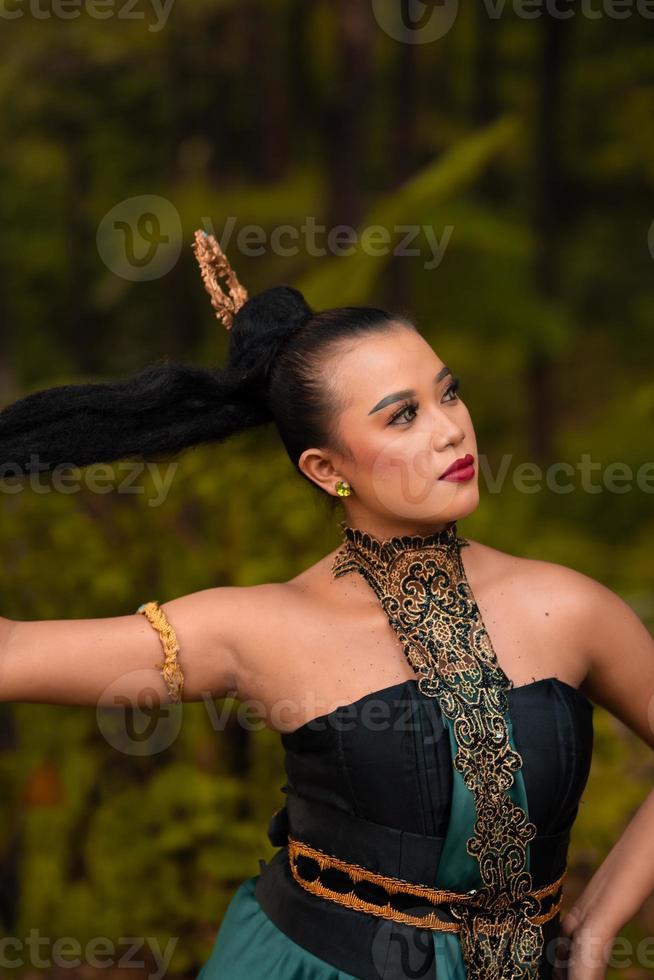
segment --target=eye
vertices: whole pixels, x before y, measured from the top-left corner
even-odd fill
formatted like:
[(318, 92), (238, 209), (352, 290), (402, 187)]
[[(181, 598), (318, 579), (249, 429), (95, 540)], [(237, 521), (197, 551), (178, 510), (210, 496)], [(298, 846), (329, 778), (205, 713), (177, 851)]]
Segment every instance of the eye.
[[(406, 418), (402, 424), (408, 424), (414, 419), (417, 412), (418, 405), (416, 402), (408, 401), (403, 403), (402, 407), (394, 413), (390, 419), (388, 424), (401, 424), (396, 421), (406, 415), (406, 413), (410, 411), (414, 413), (411, 418)], [(460, 377), (454, 376), (452, 381), (446, 390), (444, 396), (444, 400), (449, 401), (457, 401), (457, 393), (460, 386)]]
[[(445, 394), (447, 395), (451, 394), (456, 395), (457, 392), (460, 386), (460, 378), (457, 376), (455, 376), (452, 382), (446, 390)], [(450, 400), (455, 400), (453, 399), (447, 399)]]
[[(418, 405), (414, 402), (409, 402), (404, 403), (402, 407), (397, 411), (393, 415), (389, 421), (389, 424), (395, 424), (396, 420), (402, 417), (406, 412), (411, 411), (416, 412)], [(414, 419), (407, 419), (404, 424), (406, 424)]]

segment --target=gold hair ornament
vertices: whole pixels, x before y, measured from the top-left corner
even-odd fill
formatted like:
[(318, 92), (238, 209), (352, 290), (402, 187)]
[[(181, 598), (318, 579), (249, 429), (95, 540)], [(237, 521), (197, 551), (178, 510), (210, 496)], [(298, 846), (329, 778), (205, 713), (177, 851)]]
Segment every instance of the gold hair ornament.
[[(238, 279), (228, 259), (214, 236), (200, 229), (194, 232), (193, 250), (199, 265), (205, 288), (209, 295), (217, 317), (227, 330), (231, 329), (233, 317), (248, 299), (248, 293)], [(218, 280), (222, 277), (226, 280), (227, 292)]]

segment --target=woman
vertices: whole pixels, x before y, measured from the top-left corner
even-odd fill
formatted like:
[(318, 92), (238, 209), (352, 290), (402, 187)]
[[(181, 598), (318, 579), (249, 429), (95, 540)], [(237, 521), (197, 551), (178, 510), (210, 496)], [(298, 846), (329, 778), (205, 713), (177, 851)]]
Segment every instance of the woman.
[(341, 546), (289, 581), (246, 588), (211, 588), (167, 602), (142, 604), (137, 615), (75, 621), (27, 622), (0, 620), (0, 699), (94, 705), (137, 696), (145, 677), (163, 699), (191, 701), (233, 693), (260, 701), (286, 749), (286, 802), (272, 817), (268, 835), (279, 851), (236, 891), (198, 980), (338, 980), (413, 977), (455, 980), (566, 976), (579, 980), (600, 980), (613, 939), (654, 889), (654, 793), (649, 796), (571, 910), (560, 920), (569, 837), (590, 767), (593, 701), (605, 707), (653, 746), (654, 643), (632, 609), (607, 587), (565, 566), (513, 556), (460, 536), (456, 525), (479, 504), (477, 445), (472, 421), (452, 373), (410, 320), (371, 307), (312, 311), (298, 290), (280, 285), (249, 299), (214, 239), (196, 234), (196, 252), (216, 313), (230, 332), (228, 364), (218, 371), (173, 364), (153, 366), (124, 383), (59, 387), (29, 395), (0, 412), (2, 456), (23, 466), (32, 453), (39, 468), (171, 454), (272, 420), (298, 473), (344, 509)]

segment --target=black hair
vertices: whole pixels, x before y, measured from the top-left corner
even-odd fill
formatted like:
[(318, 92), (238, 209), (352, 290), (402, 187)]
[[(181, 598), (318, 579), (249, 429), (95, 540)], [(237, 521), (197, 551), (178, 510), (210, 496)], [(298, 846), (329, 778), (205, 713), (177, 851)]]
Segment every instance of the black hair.
[(411, 320), (373, 307), (343, 307), (314, 312), (298, 289), (283, 285), (270, 288), (250, 298), (235, 315), (230, 332), (226, 366), (210, 368), (182, 362), (158, 361), (120, 381), (55, 386), (30, 393), (0, 410), (0, 464), (6, 472), (8, 465), (21, 472), (50, 471), (62, 464), (81, 466), (136, 457), (143, 460), (166, 459), (196, 445), (221, 441), (252, 427), (274, 421), (287, 453), (299, 473), (316, 486), (297, 466), (302, 451), (312, 446), (345, 450), (338, 439), (334, 423), (339, 404), (338, 379), (328, 378), (321, 369), (326, 354), (337, 349), (341, 342), (371, 332), (388, 329), (399, 322), (416, 329)]

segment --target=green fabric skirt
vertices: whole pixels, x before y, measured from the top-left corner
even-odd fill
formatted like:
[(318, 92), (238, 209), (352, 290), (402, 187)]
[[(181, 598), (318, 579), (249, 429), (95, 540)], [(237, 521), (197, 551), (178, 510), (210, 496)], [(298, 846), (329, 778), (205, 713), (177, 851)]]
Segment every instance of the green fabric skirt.
[(358, 980), (320, 959), (294, 942), (277, 928), (264, 912), (255, 896), (256, 875), (243, 882), (232, 898), (219, 929), (212, 952), (195, 980)]
[[(315, 980), (358, 980), (352, 976), (327, 963), (294, 942), (276, 927), (264, 912), (255, 896), (256, 875), (243, 882), (234, 895), (219, 930), (212, 952), (196, 980)], [(464, 891), (483, 885), (477, 860), (466, 853), (465, 841), (473, 832), (476, 813), (474, 799), (458, 770), (454, 769), (454, 778), (451, 815), (440, 861), (438, 887)], [(436, 963), (450, 980), (466, 980), (467, 973), (458, 936), (451, 933), (434, 931), (432, 935)], [(523, 775), (519, 769), (507, 794), (528, 812)], [(452, 757), (456, 755), (457, 747), (452, 720), (446, 719)], [(506, 720), (510, 745), (516, 747), (512, 721), (507, 715)], [(529, 866), (529, 847), (527, 847), (527, 866)]]

